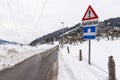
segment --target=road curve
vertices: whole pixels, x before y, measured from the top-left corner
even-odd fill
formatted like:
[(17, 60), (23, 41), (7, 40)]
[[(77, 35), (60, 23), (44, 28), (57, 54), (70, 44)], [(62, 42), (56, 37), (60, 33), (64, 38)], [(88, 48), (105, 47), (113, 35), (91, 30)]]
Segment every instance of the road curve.
[(57, 74), (58, 68), (54, 67), (59, 65), (57, 65), (58, 61), (58, 51), (57, 53), (58, 47), (55, 47), (42, 53), (38, 55), (36, 55), (28, 59), (23, 62), (22, 62), (11, 68), (4, 70), (0, 72), (0, 80), (57, 80), (56, 75), (57, 77)]

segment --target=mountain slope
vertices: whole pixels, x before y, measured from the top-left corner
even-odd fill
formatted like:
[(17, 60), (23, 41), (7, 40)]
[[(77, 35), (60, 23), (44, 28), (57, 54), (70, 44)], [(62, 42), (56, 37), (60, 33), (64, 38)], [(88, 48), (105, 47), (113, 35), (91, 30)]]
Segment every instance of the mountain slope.
[[(16, 42), (19, 42), (20, 41), (20, 37), (18, 36), (18, 33), (15, 30), (8, 28), (2, 25), (0, 25), (0, 44), (6, 44), (7, 42), (8, 44), (17, 44)], [(15, 41), (17, 41), (15, 42)]]
[(20, 43), (9, 41), (0, 39), (0, 44), (4, 45), (7, 44), (11, 44), (15, 45), (20, 44)]

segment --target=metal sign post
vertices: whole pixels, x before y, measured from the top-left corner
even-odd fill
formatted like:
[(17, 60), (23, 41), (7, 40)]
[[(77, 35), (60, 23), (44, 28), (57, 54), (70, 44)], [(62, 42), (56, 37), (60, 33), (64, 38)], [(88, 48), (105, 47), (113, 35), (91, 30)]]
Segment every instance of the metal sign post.
[(88, 50), (89, 48), (88, 53), (88, 62), (90, 66), (91, 64), (91, 39), (95, 39), (96, 37), (96, 26), (98, 23), (98, 16), (97, 15), (91, 6), (90, 4), (86, 12), (85, 13), (85, 14), (82, 19), (83, 33), (83, 39), (88, 39), (89, 41), (89, 46)]
[(89, 49), (88, 60), (89, 65), (91, 65), (91, 40), (89, 38)]

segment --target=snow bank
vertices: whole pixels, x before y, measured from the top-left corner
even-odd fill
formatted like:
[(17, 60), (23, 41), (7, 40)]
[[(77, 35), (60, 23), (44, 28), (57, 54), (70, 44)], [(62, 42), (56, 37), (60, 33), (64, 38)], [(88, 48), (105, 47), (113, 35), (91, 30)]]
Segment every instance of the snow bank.
[(51, 48), (55, 46), (56, 45), (58, 44), (51, 45), (45, 44), (46, 45), (36, 46), (37, 47), (26, 46), (12, 45), (0, 45), (0, 70), (3, 70), (7, 68), (12, 67), (17, 64), (32, 56), (39, 54), (45, 51), (46, 50)]

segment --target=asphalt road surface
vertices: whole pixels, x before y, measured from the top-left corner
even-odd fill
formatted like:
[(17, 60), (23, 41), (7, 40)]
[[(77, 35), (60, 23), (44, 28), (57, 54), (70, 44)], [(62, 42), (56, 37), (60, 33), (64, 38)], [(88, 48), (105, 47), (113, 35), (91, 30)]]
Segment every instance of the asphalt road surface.
[(56, 46), (55, 48), (48, 50), (38, 55), (32, 57), (24, 61), (25, 62), (20, 63), (13, 67), (9, 69), (4, 70), (0, 72), (0, 80), (57, 80), (58, 66), (57, 62), (58, 60), (58, 56), (57, 47)]

